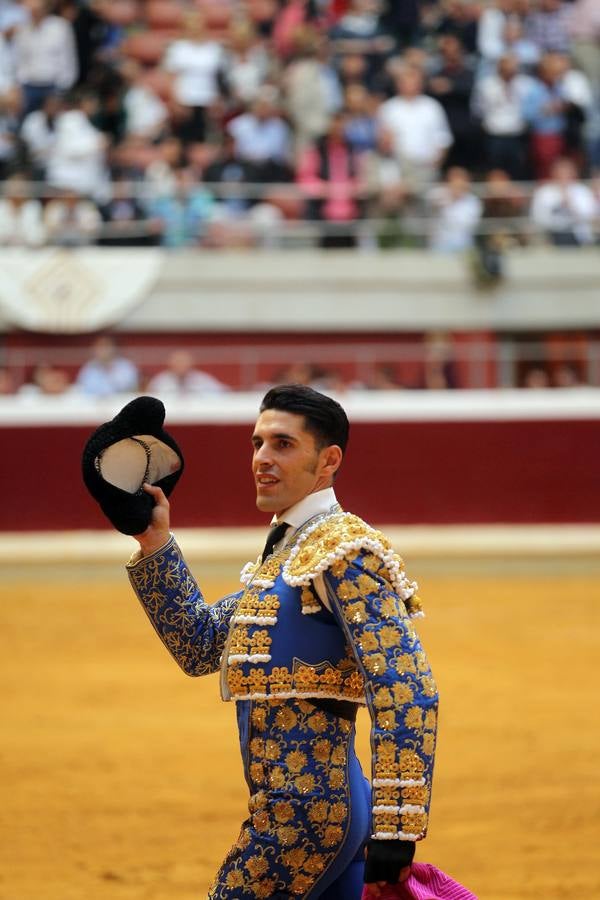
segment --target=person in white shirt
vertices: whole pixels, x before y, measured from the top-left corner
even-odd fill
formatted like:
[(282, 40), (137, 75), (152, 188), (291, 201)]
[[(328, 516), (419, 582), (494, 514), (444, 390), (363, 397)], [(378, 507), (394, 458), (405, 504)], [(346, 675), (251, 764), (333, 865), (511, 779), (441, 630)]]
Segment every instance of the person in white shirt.
[(228, 48), (225, 57), (224, 75), (228, 90), (236, 104), (247, 104), (253, 102), (266, 78), (269, 70), (269, 58), (264, 48), (259, 42), (256, 32), (251, 23), (245, 20), (233, 22), (229, 32)]
[(164, 69), (173, 75), (172, 98), (181, 110), (181, 117), (176, 118), (174, 127), (178, 136), (186, 142), (195, 141), (202, 142), (206, 134), (206, 109), (216, 101), (220, 94), (219, 80), (221, 71), (225, 63), (224, 50), (220, 43), (210, 39), (206, 35), (204, 19), (199, 11), (188, 13), (185, 20), (185, 37), (175, 41), (168, 47), (163, 62)]
[(127, 85), (122, 98), (123, 107), (125, 114), (125, 129), (128, 136), (139, 136), (151, 141), (156, 140), (164, 130), (168, 120), (169, 112), (167, 106), (148, 82), (143, 69), (137, 61), (126, 58), (120, 68), (120, 73)]
[(13, 43), (16, 78), (22, 89), (24, 97), (24, 115), (39, 108), (48, 94), (56, 90), (65, 91), (74, 86), (78, 73), (78, 66), (75, 40), (72, 26), (64, 18), (49, 14), (49, 5), (47, 0), (26, 0), (25, 5), (30, 15), (30, 22), (17, 30)]
[(5, 181), (4, 190), (4, 195), (0, 201), (0, 246), (15, 246), (38, 247), (45, 243), (46, 236), (46, 229), (44, 224), (42, 206), (39, 200), (29, 196), (28, 184), (25, 177), (20, 174), (15, 174)]
[(430, 249), (443, 252), (457, 252), (465, 250), (473, 246), (474, 238), (482, 213), (482, 202), (471, 190), (469, 173), (461, 167), (452, 167), (447, 172), (444, 184), (435, 186), (428, 195), (429, 204), (434, 212), (433, 227), (430, 238)]
[(453, 141), (452, 135), (446, 114), (441, 104), (433, 98), (423, 94), (423, 75), (417, 68), (406, 66), (400, 72), (397, 79), (397, 95), (381, 105), (378, 115), (379, 128), (391, 134), (395, 152), (407, 182), (418, 188), (426, 185), (437, 179), (444, 158)]
[(71, 108), (59, 115), (56, 124), (56, 138), (48, 159), (47, 170), (47, 181), (50, 186), (63, 190), (68, 190), (93, 197), (96, 201), (101, 202), (106, 199), (108, 180), (106, 161), (107, 137), (92, 124), (91, 119), (97, 106), (97, 98), (89, 92), (81, 92), (72, 98)]
[(221, 394), (229, 388), (212, 375), (194, 368), (192, 355), (187, 350), (177, 350), (172, 353), (168, 360), (168, 368), (151, 378), (147, 387), (149, 393), (158, 397), (189, 396), (194, 395)]
[(597, 204), (592, 190), (577, 180), (577, 170), (571, 159), (558, 159), (551, 168), (551, 180), (536, 189), (533, 194), (530, 213), (531, 220), (550, 240), (555, 246), (575, 246), (592, 243), (594, 239), (593, 221), (598, 218)]
[(501, 57), (498, 63), (496, 73), (483, 77), (476, 85), (472, 103), (474, 112), (480, 119), (485, 138), (487, 165), (492, 169), (502, 169), (515, 179), (525, 178), (526, 130), (526, 123), (523, 113), (523, 102), (531, 88), (532, 80), (530, 76), (519, 73), (519, 64), (516, 56), (507, 54)]
[(507, 51), (505, 36), (505, 29), (510, 20), (517, 12), (517, 3), (513, 0), (496, 0), (483, 10), (479, 18), (477, 36), (477, 50), (484, 61), (495, 62)]
[(48, 163), (53, 151), (56, 141), (56, 128), (57, 120), (64, 108), (62, 98), (57, 94), (51, 93), (45, 98), (42, 108), (29, 113), (22, 122), (20, 136), (25, 145), (30, 163), (33, 168), (34, 180), (44, 180)]

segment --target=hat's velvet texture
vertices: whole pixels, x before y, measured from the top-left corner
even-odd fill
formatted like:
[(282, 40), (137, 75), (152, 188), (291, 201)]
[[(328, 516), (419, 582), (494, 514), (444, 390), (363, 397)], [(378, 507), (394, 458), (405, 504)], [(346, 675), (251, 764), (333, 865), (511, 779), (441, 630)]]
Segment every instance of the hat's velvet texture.
[(163, 429), (165, 410), (161, 400), (143, 395), (131, 401), (110, 421), (100, 426), (89, 438), (83, 451), (82, 470), (84, 483), (115, 528), (125, 534), (133, 535), (142, 533), (150, 523), (155, 500), (141, 487), (145, 479), (161, 488), (167, 496), (172, 492), (184, 469), (183, 455), (173, 437)]

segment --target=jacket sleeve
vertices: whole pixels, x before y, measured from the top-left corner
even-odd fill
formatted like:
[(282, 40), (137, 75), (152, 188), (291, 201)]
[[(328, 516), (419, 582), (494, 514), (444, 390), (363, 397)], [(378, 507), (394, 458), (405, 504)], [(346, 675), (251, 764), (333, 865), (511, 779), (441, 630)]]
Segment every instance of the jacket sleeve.
[(425, 837), (429, 811), (437, 719), (437, 691), (428, 662), (402, 598), (393, 590), (390, 575), (385, 563), (375, 554), (360, 550), (335, 561), (324, 574), (328, 594), (333, 610), (345, 632), (365, 681), (366, 700), (371, 719), (373, 808), (372, 813), (372, 838), (378, 841), (389, 840), (414, 842)]
[(162, 642), (183, 671), (190, 676), (198, 676), (212, 673), (219, 669), (221, 656), (224, 649), (232, 617), (239, 598), (239, 593), (228, 595), (213, 605), (207, 605), (187, 565), (175, 540), (172, 536), (164, 546), (151, 555), (129, 563), (126, 567), (132, 587)]

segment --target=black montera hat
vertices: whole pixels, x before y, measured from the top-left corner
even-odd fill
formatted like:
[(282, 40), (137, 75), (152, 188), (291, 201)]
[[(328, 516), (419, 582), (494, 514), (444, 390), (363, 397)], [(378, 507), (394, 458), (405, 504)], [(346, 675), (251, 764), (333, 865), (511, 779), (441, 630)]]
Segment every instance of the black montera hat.
[(172, 492), (184, 468), (183, 456), (175, 440), (163, 428), (165, 409), (161, 400), (143, 395), (131, 401), (110, 421), (102, 425), (91, 435), (83, 451), (82, 464), (83, 479), (87, 488), (114, 526), (124, 534), (134, 535), (142, 533), (150, 523), (155, 500), (141, 487), (146, 481), (161, 488), (167, 496)]

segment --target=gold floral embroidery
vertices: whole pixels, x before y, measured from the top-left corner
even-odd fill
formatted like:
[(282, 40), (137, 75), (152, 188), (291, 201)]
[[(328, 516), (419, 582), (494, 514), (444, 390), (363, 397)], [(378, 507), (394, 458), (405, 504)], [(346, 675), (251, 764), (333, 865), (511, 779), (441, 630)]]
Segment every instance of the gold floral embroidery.
[(404, 723), (407, 728), (414, 730), (422, 730), (423, 724), (423, 715), (422, 710), (418, 707), (411, 707), (406, 713), (404, 717)]

